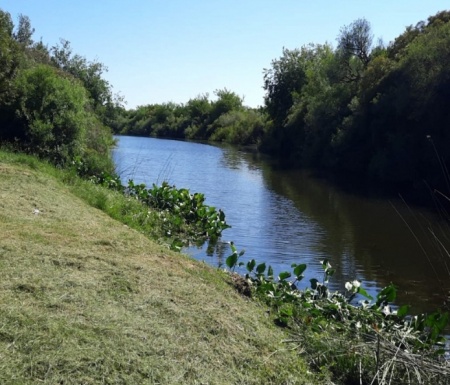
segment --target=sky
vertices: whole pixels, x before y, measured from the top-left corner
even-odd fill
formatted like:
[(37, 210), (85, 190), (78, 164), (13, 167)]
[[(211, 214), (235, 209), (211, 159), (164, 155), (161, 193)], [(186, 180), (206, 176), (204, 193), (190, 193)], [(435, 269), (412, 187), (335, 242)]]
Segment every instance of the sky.
[(335, 46), (340, 29), (362, 17), (370, 22), (375, 41), (381, 38), (387, 44), (409, 27), (441, 11), (450, 9), (448, 0), (263, 0), (0, 0), (0, 9), (10, 13), (16, 25), (19, 13), (28, 16), (35, 31), (33, 38), (51, 47), (59, 43), (61, 38), (69, 41), (74, 53), (84, 56), (88, 61), (99, 61), (109, 69), (104, 77), (113, 87), (113, 92), (124, 96), (128, 110), (143, 105), (171, 102), (182, 103), (205, 93), (214, 99), (214, 91), (226, 88), (244, 98), (244, 104), (251, 107), (264, 105), (263, 70), (271, 67), (271, 61), (282, 56), (282, 48), (294, 49), (310, 43), (321, 44), (328, 42)]

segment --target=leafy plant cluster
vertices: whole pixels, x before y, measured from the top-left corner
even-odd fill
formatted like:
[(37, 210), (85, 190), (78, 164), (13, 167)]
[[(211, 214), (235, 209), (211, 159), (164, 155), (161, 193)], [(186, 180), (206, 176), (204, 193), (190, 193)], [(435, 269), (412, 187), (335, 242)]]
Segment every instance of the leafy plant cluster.
[(73, 161), (82, 158), (84, 162), (84, 173), (88, 175), (98, 174), (102, 171), (113, 172), (114, 166), (111, 158), (110, 149), (114, 142), (109, 126), (121, 100), (113, 95), (109, 83), (101, 77), (107, 68), (99, 62), (90, 62), (80, 55), (73, 54), (69, 42), (63, 40), (58, 44), (50, 48), (41, 41), (37, 42), (32, 39), (34, 31), (27, 16), (19, 15), (19, 21), (16, 27), (12, 21), (10, 14), (0, 9), (0, 101), (0, 140), (21, 151), (36, 155), (47, 160), (60, 167), (70, 167)]
[[(441, 357), (445, 354), (445, 339), (443, 332), (449, 320), (449, 314), (440, 311), (413, 316), (409, 315), (409, 306), (393, 307), (397, 290), (393, 283), (380, 291), (375, 298), (368, 294), (359, 281), (355, 280), (345, 284), (345, 292), (332, 292), (327, 285), (335, 272), (328, 260), (321, 261), (324, 276), (320, 279), (310, 279), (310, 287), (301, 291), (297, 287), (304, 277), (307, 264), (292, 264), (292, 271), (281, 272), (276, 278), (272, 267), (263, 263), (259, 264), (253, 259), (245, 263), (239, 260), (245, 251), (238, 252), (235, 245), (231, 243), (232, 254), (226, 259), (226, 266), (234, 272), (236, 268), (245, 268), (244, 278), (251, 287), (252, 294), (266, 303), (273, 312), (277, 324), (291, 329), (293, 337), (292, 341), (299, 342), (310, 357), (312, 364), (318, 369), (325, 365), (346, 383), (354, 381), (369, 381), (363, 383), (389, 383), (380, 381), (381, 371), (392, 363), (392, 348), (396, 352), (395, 359), (401, 350), (406, 360), (412, 360), (406, 366), (401, 362), (395, 371), (391, 368), (390, 375), (398, 379), (408, 375), (408, 365), (416, 365), (419, 356), (422, 363), (419, 369), (423, 376), (431, 374), (422, 362), (428, 362), (432, 366), (441, 361)], [(330, 348), (325, 341), (334, 339)], [(342, 338), (337, 341), (337, 334)], [(364, 368), (360, 367), (364, 361)]]
[(201, 246), (206, 240), (214, 244), (221, 235), (222, 231), (230, 227), (226, 222), (224, 212), (220, 209), (205, 204), (205, 195), (200, 193), (192, 193), (187, 189), (183, 188), (179, 189), (164, 182), (159, 186), (153, 184), (151, 188), (147, 188), (145, 184), (138, 184), (130, 179), (125, 187), (118, 176), (103, 173), (100, 177), (92, 177), (92, 181), (122, 193), (131, 198), (136, 200), (157, 211), (164, 232), (167, 237), (172, 239), (171, 248), (178, 250), (192, 242)]

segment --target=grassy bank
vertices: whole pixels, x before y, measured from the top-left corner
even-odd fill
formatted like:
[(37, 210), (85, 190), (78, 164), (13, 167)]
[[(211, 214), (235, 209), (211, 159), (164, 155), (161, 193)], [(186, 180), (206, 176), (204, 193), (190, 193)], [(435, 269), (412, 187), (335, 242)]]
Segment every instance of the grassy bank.
[(220, 272), (167, 249), (89, 205), (79, 196), (91, 197), (93, 206), (111, 206), (114, 192), (97, 190), (97, 195), (89, 194), (91, 188), (98, 189), (30, 158), (0, 152), (0, 267), (2, 274), (0, 289), (0, 384), (230, 384), (309, 384), (320, 382), (309, 373), (298, 355), (282, 342), (286, 337), (283, 331), (274, 327), (263, 309), (237, 295)]

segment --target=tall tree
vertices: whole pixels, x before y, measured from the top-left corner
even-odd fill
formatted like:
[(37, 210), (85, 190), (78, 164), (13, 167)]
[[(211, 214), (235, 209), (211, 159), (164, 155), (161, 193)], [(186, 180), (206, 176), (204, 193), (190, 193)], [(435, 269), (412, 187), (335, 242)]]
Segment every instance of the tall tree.
[(360, 79), (362, 73), (367, 66), (370, 60), (370, 55), (373, 39), (370, 23), (365, 19), (358, 19), (349, 25), (342, 28), (338, 38), (338, 53), (340, 54), (344, 68), (344, 80), (349, 81), (355, 81)]
[(31, 27), (31, 23), (29, 17), (21, 14), (19, 16), (19, 21), (16, 32), (14, 33), (14, 37), (16, 41), (24, 47), (27, 48), (31, 47), (33, 44), (32, 34), (33, 36), (35, 29)]

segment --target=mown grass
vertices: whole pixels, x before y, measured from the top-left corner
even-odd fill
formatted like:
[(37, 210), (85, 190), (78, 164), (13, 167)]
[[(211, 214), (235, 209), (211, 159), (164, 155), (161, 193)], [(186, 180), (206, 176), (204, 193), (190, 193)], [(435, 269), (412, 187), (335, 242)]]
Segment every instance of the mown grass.
[(303, 384), (326, 383), (308, 372), (304, 362), (283, 341), (286, 336), (283, 330), (275, 328), (262, 307), (241, 297), (228, 285), (228, 278), (220, 272), (151, 241), (141, 233), (115, 220), (86, 203), (126, 217), (129, 202), (111, 192), (81, 181), (69, 173), (57, 170), (30, 157), (0, 151), (0, 361), (0, 384)]

